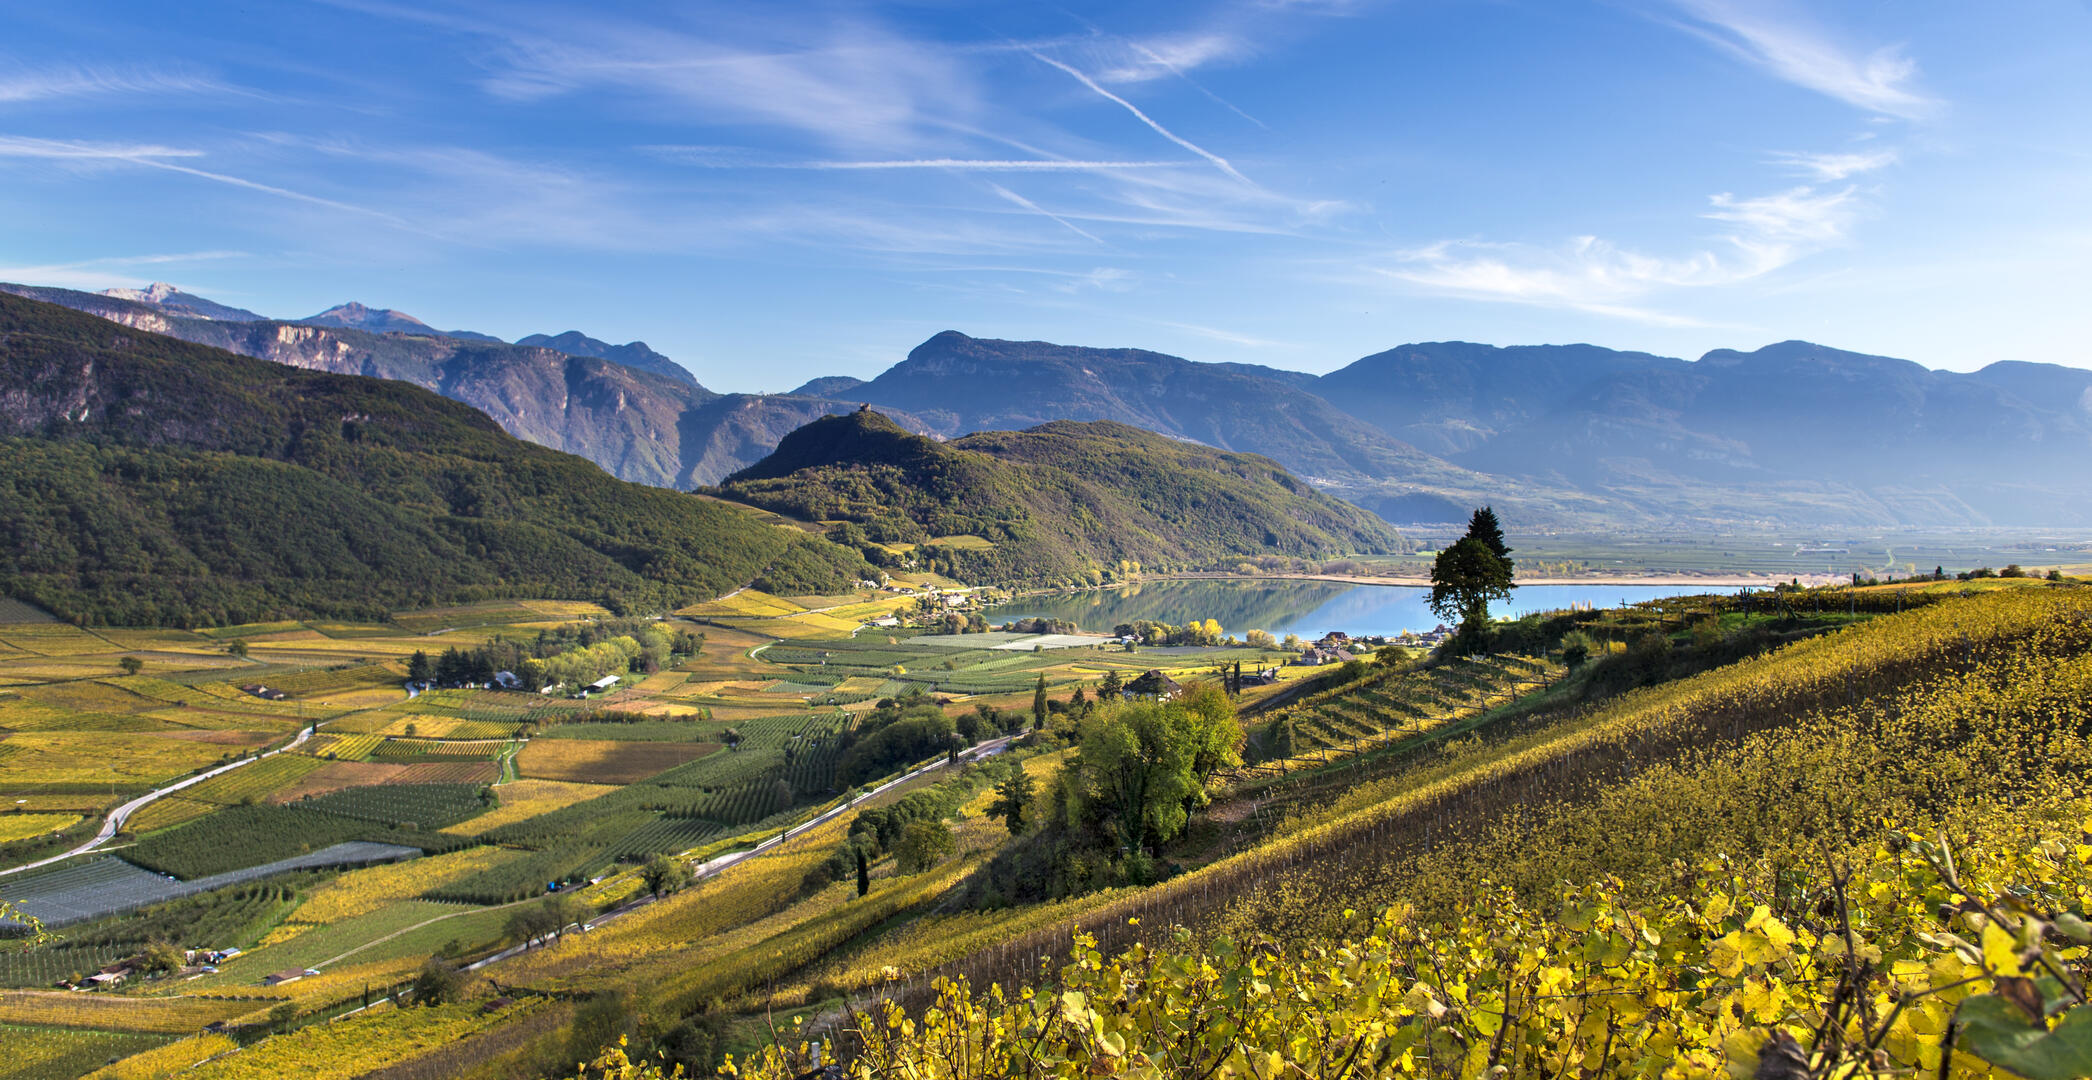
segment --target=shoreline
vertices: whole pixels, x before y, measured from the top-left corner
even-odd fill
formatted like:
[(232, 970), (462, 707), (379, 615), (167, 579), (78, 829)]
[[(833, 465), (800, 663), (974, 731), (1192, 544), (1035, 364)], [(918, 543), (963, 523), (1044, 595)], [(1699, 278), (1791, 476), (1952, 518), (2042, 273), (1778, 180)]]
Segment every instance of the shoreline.
[[(1704, 586), (1710, 588), (1769, 587), (1798, 579), (1805, 585), (1816, 586), (1849, 582), (1849, 578), (1841, 575), (1801, 574), (1782, 577), (1741, 574), (1695, 574), (1683, 572), (1674, 574), (1613, 574), (1584, 577), (1556, 577), (1514, 578), (1514, 586)], [(1252, 576), (1221, 573), (1183, 573), (1146, 576), (1138, 580), (1092, 587), (1104, 589), (1168, 580), (1252, 582), (1268, 580), (1319, 581), (1353, 584), (1429, 588), (1431, 583), (1428, 577), (1399, 577), (1317, 574), (1261, 574)], [(1044, 590), (1050, 592), (1083, 590)]]

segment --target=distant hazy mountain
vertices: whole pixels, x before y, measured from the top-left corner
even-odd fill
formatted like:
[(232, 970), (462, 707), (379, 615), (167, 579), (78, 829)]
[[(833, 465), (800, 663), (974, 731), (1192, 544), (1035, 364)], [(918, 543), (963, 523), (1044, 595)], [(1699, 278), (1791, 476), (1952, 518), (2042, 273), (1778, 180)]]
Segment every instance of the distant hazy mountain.
[(831, 593), (868, 572), (858, 554), (716, 501), (611, 479), (580, 458), (529, 445), (503, 432), (482, 413), (402, 382), (294, 369), (107, 323), (57, 306), (0, 295), (0, 489), (12, 493), (0, 510), (0, 594), (26, 599), (70, 619), (128, 625), (198, 625), (290, 617), (381, 617), (390, 609), (500, 596), (568, 597), (655, 611), (757, 582), (786, 593)]
[(766, 455), (793, 428), (869, 401), (913, 430), (946, 437), (1067, 420), (1112, 420), (1217, 448), (1263, 454), (1313, 483), (1397, 522), (1464, 520), (1470, 507), (1486, 501), (1530, 524), (1567, 528), (2078, 524), (2092, 522), (2092, 487), (2077, 478), (2092, 454), (2092, 371), (2015, 361), (1964, 374), (1801, 342), (1785, 342), (1749, 353), (1720, 349), (1694, 361), (1582, 345), (1501, 347), (1449, 341), (1398, 346), (1322, 376), (1242, 364), (1205, 364), (1137, 349), (1102, 349), (938, 334), (870, 382), (840, 376), (811, 380), (790, 395), (715, 395), (640, 342), (616, 347), (574, 331), (513, 346), (438, 334), (410, 317), (346, 305), (322, 315), (337, 322), (407, 330), (401, 334), (261, 320), (166, 287), (137, 291), (147, 299), (0, 285), (132, 325), (305, 367), (405, 379), (481, 408), (518, 436), (585, 455), (622, 478), (683, 487), (712, 483)]
[(812, 379), (789, 393), (796, 395), (830, 398), (846, 395), (865, 384), (866, 380), (847, 376), (831, 376)]
[(1323, 397), (1384, 430), (1475, 471), (1572, 488), (1654, 517), (1711, 521), (1962, 525), (2081, 523), (2092, 519), (2092, 487), (2081, 480), (2085, 461), (2092, 461), (2092, 370), (2009, 362), (1971, 373), (1933, 371), (1911, 362), (1789, 340), (1748, 353), (1719, 349), (1694, 362), (1582, 345), (1499, 348), (1458, 342), (1409, 345), (1368, 357), (1321, 378)]
[(175, 286), (165, 283), (153, 283), (146, 289), (113, 288), (102, 291), (101, 295), (153, 305), (171, 314), (186, 317), (230, 321), (261, 321), (265, 317), (250, 311), (221, 304), (180, 290)]
[(502, 338), (470, 331), (437, 331), (414, 317), (389, 309), (374, 309), (357, 302), (348, 302), (303, 319), (291, 320), (302, 324), (361, 330), (373, 333), (397, 333), (413, 335), (454, 337), (466, 340), (500, 343)]
[(1099, 349), (975, 338), (947, 330), (914, 349), (905, 360), (850, 393), (869, 403), (905, 409), (944, 434), (1025, 428), (1058, 419), (1115, 421), (1225, 449), (1264, 454), (1309, 477), (1320, 479), (1390, 475), (1405, 468), (1438, 466), (1415, 449), (1338, 410), (1320, 398), (1242, 366), (1201, 364), (1139, 349)]
[[(1057, 421), (1020, 432), (981, 432), (946, 444), (906, 431), (883, 415), (867, 410), (818, 419), (783, 437), (775, 453), (728, 479), (718, 493), (803, 519), (854, 522), (875, 557), (881, 544), (911, 543), (934, 568), (974, 581), (1075, 584), (1129, 559), (1152, 569), (1229, 567), (1265, 553), (1312, 557), (1405, 550), (1402, 540), (1375, 516), (1314, 489), (1266, 457), (1219, 451), (1117, 423)], [(952, 535), (966, 538), (963, 543), (929, 543)]]
[(596, 357), (688, 383), (693, 386), (699, 385), (696, 378), (685, 368), (639, 341), (616, 345), (571, 330), (555, 336), (536, 333), (517, 340), (518, 345), (548, 348), (572, 355)]
[(976, 338), (949, 330), (916, 347), (908, 358), (847, 395), (880, 407), (904, 409), (940, 434), (1029, 427), (1056, 419), (1111, 420), (1222, 449), (1262, 454), (1318, 485), (1400, 522), (1463, 519), (1478, 499), (1513, 505), (1556, 520), (1604, 509), (1574, 490), (1483, 475), (1426, 454), (1302, 388), (1316, 377), (1247, 365), (1204, 364), (1139, 349), (1100, 349)]

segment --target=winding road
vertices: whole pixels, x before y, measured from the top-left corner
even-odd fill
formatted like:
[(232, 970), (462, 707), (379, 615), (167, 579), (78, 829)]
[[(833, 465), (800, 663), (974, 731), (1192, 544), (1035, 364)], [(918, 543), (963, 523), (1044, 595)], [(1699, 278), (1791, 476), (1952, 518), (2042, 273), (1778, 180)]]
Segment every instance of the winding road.
[(195, 775), (122, 804), (110, 811), (96, 836), (78, 847), (64, 853), (19, 866), (0, 870), (0, 877), (42, 867), (93, 851), (110, 841), (136, 811), (161, 798), (235, 769), (295, 748), (307, 741), (315, 729), (309, 725), (302, 728), (294, 739), (285, 745), (253, 757), (245, 758)]

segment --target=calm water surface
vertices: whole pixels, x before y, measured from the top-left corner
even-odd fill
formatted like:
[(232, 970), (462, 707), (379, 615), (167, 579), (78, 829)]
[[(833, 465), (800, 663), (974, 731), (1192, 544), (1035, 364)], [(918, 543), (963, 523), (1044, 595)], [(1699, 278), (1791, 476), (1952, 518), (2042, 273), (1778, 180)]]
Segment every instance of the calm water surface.
[[(1311, 638), (1336, 629), (1355, 636), (1393, 635), (1407, 630), (1428, 631), (1440, 623), (1426, 606), (1427, 588), (1289, 580), (1246, 580), (1238, 581), (1159, 581), (1125, 588), (1026, 598), (986, 611), (991, 624), (1018, 618), (1047, 617), (1071, 620), (1084, 630), (1107, 632), (1120, 623), (1144, 620), (1180, 625), (1192, 620), (1215, 619), (1231, 635), (1259, 628), (1281, 637), (1290, 633)], [(1509, 601), (1492, 605), (1492, 614), (1503, 616), (1580, 606), (1609, 607), (1678, 595), (1730, 590), (1683, 586), (1551, 585), (1519, 587)]]

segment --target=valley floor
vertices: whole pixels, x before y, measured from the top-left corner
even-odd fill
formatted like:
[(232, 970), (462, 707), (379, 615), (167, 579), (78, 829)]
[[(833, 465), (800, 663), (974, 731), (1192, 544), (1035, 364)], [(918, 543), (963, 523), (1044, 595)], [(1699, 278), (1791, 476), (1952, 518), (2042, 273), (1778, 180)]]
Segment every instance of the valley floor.
[[(310, 865), (127, 911), (123, 902), (53, 928), (54, 941), (0, 946), (1, 1026), (43, 1050), (0, 1075), (41, 1080), (121, 1057), (103, 1076), (528, 1077), (563, 1072), (624, 1034), (635, 1052), (698, 1063), (762, 1053), (788, 1014), (820, 1037), (841, 1037), (853, 1010), (886, 997), (913, 1011), (951, 992), (941, 977), (1029, 986), (1064, 979), (1072, 934), (1158, 949), (1264, 936), (1289, 959), (1397, 897), (1432, 919), (1495, 887), (1537, 904), (1564, 881), (1656, 882), (1670, 859), (1785, 857), (1761, 838), (1820, 834), (1815, 816), (1855, 801), (1918, 823), (1987, 812), (1985, 798), (2062, 783), (2092, 758), (2069, 705), (2092, 593), (2024, 580), (1828, 591), (1829, 603), (1743, 606), (1731, 596), (1550, 617), (1503, 655), (1342, 675), (1248, 648), (996, 648), (1003, 638), (870, 623), (978, 600), (935, 580), (837, 597), (776, 597), (746, 589), (659, 623), (704, 638), (702, 648), (587, 701), (501, 690), (405, 690), (410, 655), (623, 624), (592, 604), (510, 600), (396, 615), (388, 624), (282, 623), (195, 631), (91, 629), (28, 620), (0, 626), (0, 792), (19, 801), (0, 827), (0, 865), (26, 865), (78, 845), (116, 804), (243, 755), (270, 754), (144, 806), (106, 849), (0, 879), (0, 896), (34, 910), (89, 877), (141, 872), (199, 881), (345, 841), (412, 855), (400, 863)], [(1038, 895), (1005, 878), (1025, 843), (991, 815), (998, 784), (1017, 769), (1048, 791), (1079, 729), (1072, 693), (1154, 670), (1190, 686), (1236, 664), (1279, 667), (1280, 682), (1243, 693), (1244, 761), (1209, 785), (1211, 804), (1159, 853), (1162, 881), (1100, 880), (1089, 889)], [(1052, 706), (1043, 736), (1012, 741), (996, 726), (976, 731), (988, 762), (909, 761), (859, 784), (841, 779), (843, 734), (885, 701), (919, 689), (950, 714), (1025, 729), (1042, 679)], [(949, 814), (952, 850), (923, 867), (884, 852), (855, 876), (818, 874), (865, 816), (920, 812)], [(1953, 754), (1974, 771), (1944, 774), (1925, 729), (1934, 701), (2009, 724), (1966, 733)], [(393, 1005), (434, 955), (467, 968), (462, 1004)], [(712, 871), (656, 899), (642, 870), (655, 855)], [(201, 951), (154, 975), (139, 960), (168, 945)], [(2062, 725), (2037, 754), (2013, 743), (2043, 725)], [(1574, 666), (1558, 648), (1570, 628), (1592, 645)], [(922, 1063), (907, 1041), (852, 1046)], [(100, 990), (56, 990), (98, 972), (123, 973)], [(1457, 1040), (1432, 1035), (1416, 1053), (1458, 1056)], [(759, 1065), (771, 1076), (805, 1072), (788, 1054)], [(1601, 838), (1619, 830), (1647, 839), (1624, 850)], [(1897, 727), (1860, 716), (1910, 716), (1910, 744)]]

